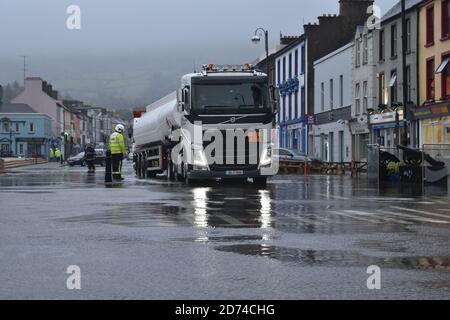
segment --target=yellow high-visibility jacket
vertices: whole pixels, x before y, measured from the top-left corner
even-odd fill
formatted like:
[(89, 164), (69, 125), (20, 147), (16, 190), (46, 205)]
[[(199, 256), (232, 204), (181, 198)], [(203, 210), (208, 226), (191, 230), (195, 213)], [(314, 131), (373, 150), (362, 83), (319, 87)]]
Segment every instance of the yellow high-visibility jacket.
[(49, 154), (49, 158), (53, 158), (54, 157), (54, 153), (52, 148), (50, 148)]
[(60, 151), (61, 150), (57, 149), (55, 151), (55, 157), (59, 158), (61, 155)]
[(115, 132), (111, 134), (109, 141), (109, 149), (110, 147), (111, 154), (126, 154), (125, 144), (124, 142), (124, 138), (122, 134), (117, 132)]

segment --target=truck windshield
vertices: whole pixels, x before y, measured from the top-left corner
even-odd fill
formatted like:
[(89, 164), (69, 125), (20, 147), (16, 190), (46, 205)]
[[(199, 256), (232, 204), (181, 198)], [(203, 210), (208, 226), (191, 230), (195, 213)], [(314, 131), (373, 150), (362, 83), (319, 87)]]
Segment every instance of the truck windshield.
[(266, 83), (244, 82), (232, 82), (228, 83), (206, 83), (196, 84), (193, 88), (193, 92), (192, 107), (197, 114), (246, 114), (265, 113), (269, 111), (268, 102), (268, 92)]

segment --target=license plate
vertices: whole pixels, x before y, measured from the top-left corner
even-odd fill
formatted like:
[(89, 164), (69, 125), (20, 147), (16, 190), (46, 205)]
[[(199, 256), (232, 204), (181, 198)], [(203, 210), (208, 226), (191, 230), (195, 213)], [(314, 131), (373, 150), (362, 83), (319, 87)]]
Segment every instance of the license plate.
[(239, 175), (243, 175), (243, 171), (241, 170), (236, 170), (232, 171), (226, 171), (226, 175), (231, 176)]

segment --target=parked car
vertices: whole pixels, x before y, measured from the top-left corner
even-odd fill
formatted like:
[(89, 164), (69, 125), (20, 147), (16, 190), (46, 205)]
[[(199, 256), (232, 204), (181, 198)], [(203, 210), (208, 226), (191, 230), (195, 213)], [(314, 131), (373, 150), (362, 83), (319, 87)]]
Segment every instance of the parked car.
[(311, 161), (311, 159), (306, 155), (298, 151), (293, 149), (279, 148), (279, 149), (275, 151), (275, 155), (277, 155), (278, 159), (283, 160), (287, 160), (306, 161)]
[[(79, 165), (84, 166), (86, 165), (85, 154), (85, 152), (81, 152), (76, 155), (68, 158), (67, 163), (71, 166)], [(96, 156), (95, 157), (95, 164), (97, 165), (104, 166), (105, 164), (105, 157), (106, 159), (105, 151), (102, 149), (95, 149)]]

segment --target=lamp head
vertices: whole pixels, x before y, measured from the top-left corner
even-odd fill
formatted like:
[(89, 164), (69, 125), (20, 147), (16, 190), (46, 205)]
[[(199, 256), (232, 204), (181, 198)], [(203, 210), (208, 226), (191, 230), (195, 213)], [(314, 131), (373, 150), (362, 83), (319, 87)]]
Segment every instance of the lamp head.
[(258, 44), (260, 41), (260, 37), (258, 35), (254, 35), (251, 40), (253, 42), (251, 43)]

